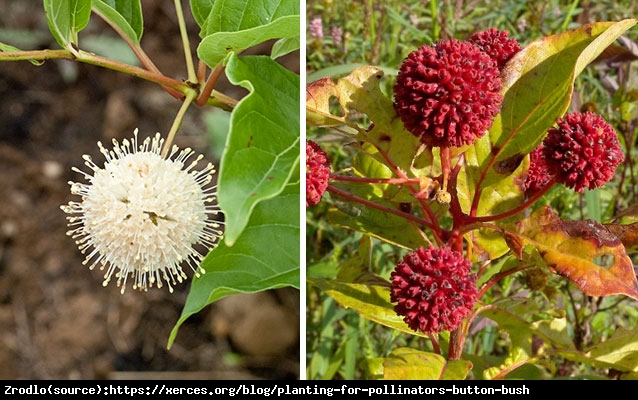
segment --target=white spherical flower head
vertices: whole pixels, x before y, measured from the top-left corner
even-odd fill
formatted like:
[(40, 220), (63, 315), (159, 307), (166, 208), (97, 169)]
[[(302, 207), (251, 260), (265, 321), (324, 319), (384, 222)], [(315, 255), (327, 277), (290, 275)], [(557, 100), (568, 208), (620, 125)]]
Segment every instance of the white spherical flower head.
[(125, 139), (121, 145), (113, 139), (113, 150), (108, 150), (98, 141), (99, 148), (106, 160), (103, 169), (94, 163), (90, 156), (84, 155), (85, 164), (93, 171), (92, 175), (76, 168), (72, 169), (84, 175), (88, 183), (69, 182), (72, 194), (81, 196), (82, 202), (71, 202), (60, 207), (67, 214), (70, 230), (66, 233), (73, 238), (83, 254), (87, 254), (83, 264), (91, 263), (90, 270), (99, 264), (102, 271), (106, 268), (104, 286), (115, 276), (123, 294), (129, 277), (134, 279), (133, 288), (143, 290), (155, 285), (160, 289), (165, 281), (171, 293), (175, 284), (188, 278), (180, 265), (187, 262), (197, 277), (206, 271), (199, 265), (204, 256), (195, 248), (200, 245), (210, 250), (214, 248), (222, 234), (221, 223), (213, 219), (219, 212), (216, 202), (216, 186), (209, 185), (215, 172), (213, 165), (209, 164), (200, 171), (194, 170), (202, 155), (186, 166), (187, 160), (195, 153), (189, 148), (180, 151), (175, 145), (167, 157), (160, 154), (164, 141), (158, 133), (152, 140), (148, 138), (138, 146), (137, 128), (132, 143)]

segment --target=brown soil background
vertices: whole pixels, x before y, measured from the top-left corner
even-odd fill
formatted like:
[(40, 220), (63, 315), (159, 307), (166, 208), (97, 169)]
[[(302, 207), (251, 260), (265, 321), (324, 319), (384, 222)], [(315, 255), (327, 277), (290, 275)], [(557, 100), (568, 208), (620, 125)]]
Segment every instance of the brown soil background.
[[(101, 272), (82, 266), (83, 257), (68, 236), (65, 217), (59, 206), (73, 199), (67, 180), (82, 181), (79, 175), (71, 171), (72, 166), (83, 167), (82, 154), (89, 154), (102, 162), (96, 142), (110, 143), (111, 138), (131, 137), (134, 128), (139, 128), (141, 137), (168, 130), (181, 104), (155, 84), (120, 73), (89, 65), (65, 61), (49, 61), (38, 67), (21, 62), (0, 62), (0, 379), (298, 379), (300, 366), (299, 335), (299, 290), (288, 288), (253, 294), (230, 296), (207, 307), (182, 325), (172, 348), (166, 348), (170, 331), (179, 317), (188, 293), (190, 280), (178, 286), (171, 296), (165, 288), (139, 292), (129, 286), (122, 296), (114, 281), (103, 289)], [(142, 47), (165, 75), (180, 79), (186, 78), (185, 65), (173, 2), (142, 1), (144, 20)], [(20, 1), (0, 0), (0, 29), (30, 29), (42, 34), (37, 48), (58, 48), (48, 30), (41, 1)], [(192, 106), (174, 143), (182, 147), (190, 146), (199, 153), (212, 154), (202, 115), (206, 110)], [(98, 34), (117, 38), (111, 29), (94, 14), (89, 25), (79, 36)], [(182, 1), (194, 52), (199, 30), (192, 18), (187, 1)], [(299, 73), (299, 52), (279, 60), (293, 71)], [(239, 99), (245, 92), (222, 81), (217, 89)]]

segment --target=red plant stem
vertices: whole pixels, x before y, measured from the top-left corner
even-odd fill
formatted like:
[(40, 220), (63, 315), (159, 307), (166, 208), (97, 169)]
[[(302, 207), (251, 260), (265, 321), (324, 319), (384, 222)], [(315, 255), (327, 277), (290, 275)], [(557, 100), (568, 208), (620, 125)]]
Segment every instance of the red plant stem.
[(362, 198), (337, 188), (329, 184), (326, 190), (337, 195), (379, 210), (381, 211), (390, 213), (409, 220), (413, 221), (429, 228), (433, 229), (432, 225), (430, 222), (416, 216), (412, 214), (403, 212), (399, 210), (384, 206)]
[(477, 298), (481, 298), (485, 294), (487, 290), (491, 287), (497, 282), (505, 277), (524, 270), (530, 267), (526, 265), (524, 265), (499, 273), (493, 276), (490, 280), (485, 283), (478, 293)]
[(209, 76), (202, 90), (196, 100), (195, 103), (200, 106), (204, 105), (208, 100), (216, 84), (225, 68), (223, 63), (219, 62), (213, 70)]
[[(430, 228), (433, 232), (438, 244), (442, 244), (443, 240), (442, 240), (444, 232), (438, 223), (435, 215), (429, 206), (422, 198), (416, 197), (419, 204), (425, 215), (429, 218), (430, 224)], [(393, 162), (381, 148), (375, 144), (375, 146), (386, 161), (400, 178), (404, 179), (408, 179), (406, 175)], [(413, 189), (414, 188), (409, 187), (413, 194), (419, 193)]]
[(330, 180), (346, 181), (364, 183), (396, 184), (398, 185), (405, 184), (419, 184), (420, 180), (417, 178), (375, 178), (357, 177), (340, 175), (334, 174), (330, 174)]
[(466, 218), (466, 223), (481, 222), (489, 222), (498, 220), (510, 217), (526, 209), (532, 205), (550, 189), (556, 182), (556, 178), (554, 177), (540, 190), (532, 196), (526, 200), (518, 206), (512, 209), (502, 213), (493, 215), (478, 217), (471, 215)]
[(439, 345), (437, 336), (433, 334), (429, 334), (429, 337), (433, 347), (433, 351), (437, 354), (441, 354), (441, 350)]
[[(464, 216), (458, 199), (457, 184), (458, 175), (460, 171), (464, 157), (465, 156), (461, 155), (455, 167), (450, 171), (449, 182), (448, 186), (451, 199), (450, 204), (450, 212), (453, 218), (453, 232), (459, 229), (464, 223)], [(462, 236), (459, 234), (456, 243), (451, 243), (457, 251), (462, 251)]]

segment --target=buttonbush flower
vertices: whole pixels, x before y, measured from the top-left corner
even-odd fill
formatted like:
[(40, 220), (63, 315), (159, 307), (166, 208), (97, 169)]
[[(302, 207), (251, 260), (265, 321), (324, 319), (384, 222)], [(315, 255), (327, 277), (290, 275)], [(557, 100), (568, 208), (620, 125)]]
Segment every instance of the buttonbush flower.
[(602, 186), (612, 178), (618, 165), (625, 159), (616, 132), (600, 115), (588, 111), (568, 113), (563, 118), (559, 118), (555, 127), (551, 128), (543, 141), (545, 158), (548, 166), (557, 177), (557, 181), (578, 192), (583, 192), (584, 188), (592, 189)]
[(470, 312), (477, 300), (478, 290), (476, 284), (476, 275), (470, 272), (471, 264), (461, 253), (454, 251), (447, 247), (438, 248), (431, 246), (427, 248), (421, 247), (406, 254), (398, 263), (395, 269), (391, 274), (391, 302), (398, 302), (394, 309), (398, 315), (403, 316), (405, 321), (411, 329), (429, 334), (436, 333), (446, 330), (453, 330), (460, 326), (463, 320)]
[(330, 173), (330, 163), (326, 154), (317, 143), (307, 140), (306, 143), (306, 207), (314, 206), (319, 203), (327, 187)]
[(216, 204), (216, 186), (210, 186), (215, 169), (210, 163), (199, 171), (194, 169), (203, 156), (199, 156), (187, 165), (187, 160), (195, 153), (189, 148), (180, 150), (175, 145), (167, 157), (159, 155), (164, 141), (158, 133), (153, 139), (147, 138), (139, 145), (136, 129), (133, 141), (125, 140), (120, 144), (113, 139), (113, 150), (108, 150), (98, 141), (98, 147), (106, 160), (103, 167), (98, 166), (89, 155), (84, 155), (85, 165), (92, 171), (88, 173), (74, 167), (74, 171), (83, 174), (88, 183), (69, 182), (72, 194), (81, 196), (81, 202), (72, 201), (60, 207), (66, 214), (70, 229), (66, 234), (72, 237), (85, 257), (83, 264), (90, 264), (90, 270), (99, 264), (101, 270), (106, 270), (103, 285), (107, 285), (114, 275), (123, 294), (129, 278), (133, 280), (133, 289), (145, 290), (155, 285), (160, 288), (166, 283), (171, 293), (175, 284), (187, 278), (181, 265), (187, 263), (197, 276), (205, 271), (199, 265), (204, 256), (195, 247), (214, 248), (222, 233), (220, 223), (211, 219), (220, 212)]
[(502, 102), (500, 73), (496, 61), (470, 42), (452, 39), (439, 41), (433, 46), (425, 45), (409, 54), (401, 66), (393, 89), (395, 95), (394, 106), (406, 129), (421, 139), (424, 144), (434, 147), (458, 147), (472, 143), (489, 129), (495, 116), (500, 110)]
[(502, 69), (507, 62), (517, 53), (521, 50), (521, 46), (516, 39), (510, 39), (507, 31), (496, 30), (494, 27), (487, 30), (475, 33), (470, 38), (470, 42), (489, 55), (496, 61), (499, 69)]
[(530, 197), (537, 193), (547, 185), (553, 179), (554, 175), (551, 169), (548, 168), (544, 153), (543, 144), (535, 148), (530, 155), (530, 164), (524, 186), (525, 194)]

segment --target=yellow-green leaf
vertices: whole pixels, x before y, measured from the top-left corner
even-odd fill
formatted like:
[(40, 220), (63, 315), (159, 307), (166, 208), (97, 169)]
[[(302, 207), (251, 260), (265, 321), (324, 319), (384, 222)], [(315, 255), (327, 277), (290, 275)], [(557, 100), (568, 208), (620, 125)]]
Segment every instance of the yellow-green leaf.
[(384, 379), (391, 380), (460, 380), (464, 379), (472, 368), (472, 362), (464, 360), (447, 360), (439, 354), (425, 352), (409, 348), (397, 348), (386, 358), (383, 364), (384, 370)]
[(315, 279), (308, 278), (307, 281), (311, 284), (317, 287), (332, 298), (343, 307), (353, 309), (365, 318), (380, 324), (406, 333), (423, 337), (428, 337), (424, 333), (412, 331), (399, 315), (394, 311), (394, 307), (390, 300), (390, 291), (389, 287), (370, 285), (345, 283), (333, 280)]
[(558, 354), (568, 359), (601, 368), (611, 368), (619, 371), (626, 372), (638, 373), (638, 330), (628, 330), (620, 328), (612, 337), (605, 341), (591, 346), (581, 352), (574, 350), (567, 350), (559, 351)]

